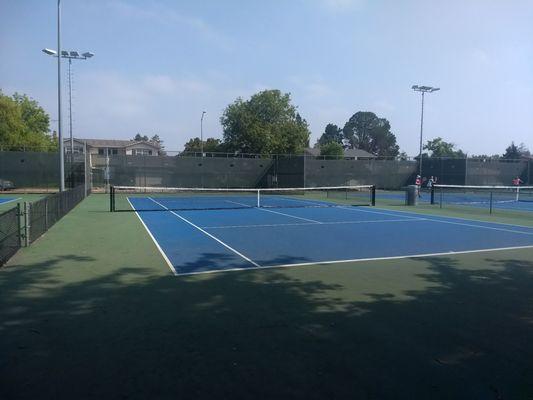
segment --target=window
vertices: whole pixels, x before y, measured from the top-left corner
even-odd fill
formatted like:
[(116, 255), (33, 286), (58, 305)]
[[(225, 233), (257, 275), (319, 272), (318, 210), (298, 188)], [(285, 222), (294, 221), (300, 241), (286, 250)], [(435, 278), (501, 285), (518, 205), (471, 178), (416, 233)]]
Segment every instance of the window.
[[(84, 151), (82, 146), (74, 146), (74, 154), (83, 154)], [(65, 144), (64, 148), (66, 154), (70, 154), (71, 153), (71, 149), (70, 144)]]
[(104, 155), (104, 149), (103, 148), (99, 148), (98, 150), (98, 154), (100, 155)]
[(118, 153), (118, 149), (112, 149), (111, 152), (113, 155), (117, 155)]
[(152, 150), (146, 149), (132, 149), (132, 155), (140, 155), (147, 156), (152, 155)]

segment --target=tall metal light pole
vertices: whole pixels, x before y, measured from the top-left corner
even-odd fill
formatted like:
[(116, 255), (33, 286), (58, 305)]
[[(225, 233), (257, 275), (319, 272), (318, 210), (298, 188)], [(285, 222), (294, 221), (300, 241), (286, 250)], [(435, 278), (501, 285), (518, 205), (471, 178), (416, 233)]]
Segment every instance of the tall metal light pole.
[(431, 87), (429, 86), (425, 86), (413, 85), (412, 88), (413, 90), (421, 93), (421, 112), (420, 135), (419, 159), (419, 174), (422, 178), (422, 161), (423, 139), (423, 129), (424, 107), (424, 97), (425, 93), (431, 93), (440, 90), (440, 88)]
[[(61, 113), (62, 109), (61, 96), (61, 59), (59, 56), (57, 65), (58, 67), (58, 136), (59, 146), (60, 178), (60, 190), (61, 192), (65, 190), (64, 167), (64, 146), (62, 136), (62, 120)], [(61, 0), (58, 0), (57, 7), (57, 44), (58, 52), (62, 51), (61, 50)]]
[(202, 111), (201, 120), (201, 151), (202, 157), (204, 157), (204, 153), (203, 136), (203, 122), (204, 116), (206, 113), (206, 111)]
[(69, 95), (69, 122), (70, 144), (70, 152), (72, 156), (74, 153), (73, 130), (72, 127), (72, 75), (71, 70), (72, 60), (86, 60), (94, 56), (94, 53), (90, 52), (86, 52), (80, 55), (78, 51), (60, 51), (61, 57), (58, 57), (58, 52), (51, 49), (46, 48), (42, 50), (44, 53), (55, 57), (68, 59), (69, 61), (68, 77)]

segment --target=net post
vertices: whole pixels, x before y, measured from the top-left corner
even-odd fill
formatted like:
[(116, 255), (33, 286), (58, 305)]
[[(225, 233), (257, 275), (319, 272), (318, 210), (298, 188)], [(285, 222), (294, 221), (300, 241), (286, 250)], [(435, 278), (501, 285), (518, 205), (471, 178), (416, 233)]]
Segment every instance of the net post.
[(21, 203), (17, 202), (17, 214), (18, 232), (17, 230), (18, 246), (19, 248), (22, 247), (22, 241), (24, 237), (24, 233), (22, 231), (22, 222), (23, 224), (22, 216)]
[(257, 207), (260, 208), (260, 189), (258, 189), (257, 192)]
[(377, 186), (373, 185), (371, 187), (371, 205), (374, 206), (376, 205), (376, 187)]
[(110, 212), (114, 212), (115, 210), (115, 203), (114, 205), (115, 197), (115, 190), (114, 186), (111, 186), (110, 189)]
[(491, 189), (490, 194), (490, 198), (489, 213), (492, 214), (493, 208), (493, 192)]
[(432, 185), (430, 195), (431, 197), (430, 204), (433, 205), (435, 204), (435, 189)]

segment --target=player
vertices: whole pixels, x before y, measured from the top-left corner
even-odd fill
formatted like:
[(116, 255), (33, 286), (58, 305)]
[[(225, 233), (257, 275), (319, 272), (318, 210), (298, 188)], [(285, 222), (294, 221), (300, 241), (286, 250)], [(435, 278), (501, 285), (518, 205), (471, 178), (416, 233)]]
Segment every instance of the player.
[(422, 180), (420, 175), (417, 175), (415, 182), (415, 184), (417, 188), (417, 192), (419, 199), (421, 196), (421, 190)]
[(434, 183), (435, 183), (435, 179), (432, 175), (428, 180), (426, 185), (429, 190), (431, 191), (432, 188)]
[(519, 186), (524, 183), (523, 182), (520, 178), (518, 175), (517, 177), (512, 180), (513, 187), (514, 186)]

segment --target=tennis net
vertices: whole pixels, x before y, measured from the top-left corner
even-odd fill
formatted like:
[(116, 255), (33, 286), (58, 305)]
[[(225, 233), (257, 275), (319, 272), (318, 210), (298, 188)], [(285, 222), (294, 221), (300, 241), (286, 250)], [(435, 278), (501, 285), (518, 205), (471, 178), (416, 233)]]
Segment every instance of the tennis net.
[(211, 210), (235, 209), (260, 207), (265, 208), (323, 207), (348, 206), (368, 206), (375, 205), (375, 187), (371, 185), (362, 185), (358, 186), (344, 186), (301, 188), (259, 189), (193, 188), (149, 187), (113, 186), (110, 191), (110, 211), (150, 211)]
[(431, 204), (441, 204), (441, 207), (446, 204), (482, 207), (487, 207), (491, 209), (494, 207), (507, 208), (526, 208), (530, 205), (521, 205), (521, 203), (533, 202), (533, 186), (478, 186), (456, 185), (434, 185), (431, 192)]

